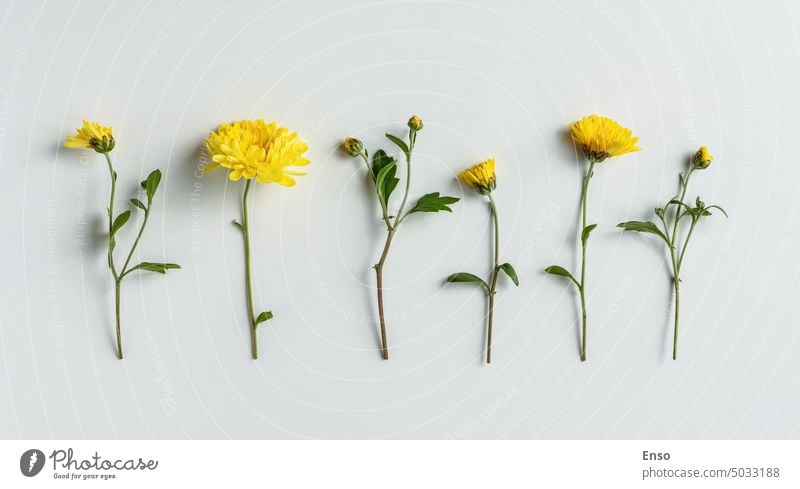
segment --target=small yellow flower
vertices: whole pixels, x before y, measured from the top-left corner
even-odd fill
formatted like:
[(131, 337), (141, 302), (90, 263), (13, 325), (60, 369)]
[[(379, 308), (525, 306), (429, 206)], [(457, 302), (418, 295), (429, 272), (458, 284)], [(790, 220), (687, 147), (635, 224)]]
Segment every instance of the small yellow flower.
[(356, 138), (348, 137), (343, 142), (343, 149), (350, 155), (354, 157), (359, 156), (363, 153), (364, 149), (362, 142)]
[(75, 135), (67, 136), (64, 146), (68, 148), (93, 149), (100, 154), (110, 152), (115, 146), (115, 141), (113, 136), (111, 127), (106, 127), (83, 119), (83, 126), (77, 129)]
[(692, 160), (693, 164), (696, 169), (705, 169), (710, 165), (714, 158), (713, 157), (706, 146), (701, 146), (694, 155)]
[(286, 167), (310, 165), (310, 161), (302, 156), (307, 149), (307, 145), (301, 141), (296, 133), (290, 133), (287, 128), (278, 126), (275, 122), (267, 123), (260, 119), (258, 120), (243, 120), (220, 125), (217, 131), (209, 135), (205, 141), (205, 145), (213, 161), (204, 170), (210, 171), (220, 166), (229, 169), (229, 180), (236, 181), (243, 177), (247, 179), (255, 179), (260, 183), (277, 183), (284, 186), (293, 186), (296, 182), (291, 176), (305, 175), (306, 173), (288, 169)]
[(409, 119), (408, 123), (408, 127), (414, 131), (418, 132), (422, 130), (424, 126), (423, 122), (420, 117), (416, 116), (418, 115), (414, 115)]
[(593, 162), (603, 162), (607, 157), (617, 156), (641, 150), (636, 144), (639, 138), (633, 136), (631, 131), (610, 118), (596, 115), (590, 115), (572, 124), (570, 128), (573, 140), (581, 146), (587, 159)]
[(496, 187), (495, 162), (495, 158), (490, 159), (475, 165), (461, 172), (458, 176), (464, 183), (471, 186), (483, 195), (487, 195), (493, 191)]

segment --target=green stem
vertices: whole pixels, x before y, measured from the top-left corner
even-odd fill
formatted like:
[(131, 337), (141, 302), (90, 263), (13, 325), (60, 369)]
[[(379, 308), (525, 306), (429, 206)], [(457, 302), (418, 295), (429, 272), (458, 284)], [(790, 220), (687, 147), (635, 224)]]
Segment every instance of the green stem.
[(251, 257), (249, 227), (248, 197), (252, 181), (252, 179), (247, 179), (242, 201), (242, 228), (244, 243), (244, 249), (246, 276), (246, 292), (250, 322), (250, 328), (252, 351), (252, 359), (258, 359), (258, 346), (256, 317), (253, 304), (252, 293), (251, 266)]
[(407, 166), (406, 182), (404, 194), (401, 204), (395, 217), (394, 228), (396, 228), (404, 218), (403, 211), (407, 202), (409, 194), (411, 177), (411, 165), (412, 153), (414, 146), (416, 134), (414, 130), (410, 130), (410, 137), (409, 135), (410, 142), (409, 151), (406, 155), (406, 168)]
[(115, 281), (115, 305), (116, 327), (117, 353), (118, 359), (122, 360), (123, 358), (122, 344), (121, 333), (120, 310), (121, 286), (121, 279)]
[[(581, 277), (579, 287), (579, 291), (581, 303), (582, 317), (581, 344), (581, 361), (586, 361), (587, 357), (587, 313), (585, 293), (586, 260), (587, 240), (582, 239)], [(594, 161), (590, 161), (590, 165), (584, 178), (582, 193), (582, 221), (581, 236), (587, 225), (587, 203), (589, 183), (593, 175)]]
[(488, 295), (488, 312), (487, 337), (486, 360), (487, 364), (491, 363), (492, 347), (493, 322), (494, 310), (494, 302), (498, 277), (500, 268), (499, 263), (499, 221), (495, 202), (491, 193), (488, 194), (490, 204), (491, 216), (494, 226), (494, 263)]
[(108, 209), (108, 225), (107, 260), (115, 285), (115, 326), (117, 345), (117, 355), (119, 360), (123, 359), (122, 343), (121, 336), (120, 302), (121, 294), (121, 283), (122, 277), (117, 272), (114, 262), (113, 255), (113, 251), (115, 247), (115, 239), (112, 232), (114, 217), (114, 206), (116, 187), (116, 174), (109, 153), (104, 153), (108, 168), (111, 182), (111, 186)]
[[(390, 221), (387, 208), (385, 203), (381, 202), (383, 218), (387, 228), (387, 236), (381, 256), (377, 264), (373, 267), (376, 272), (376, 281), (378, 308), (381, 339), (381, 355), (384, 360), (388, 360), (389, 355), (386, 323), (383, 296), (383, 269), (396, 231), (404, 218), (403, 213), (405, 207), (409, 196), (411, 177), (411, 157), (415, 143), (416, 131), (410, 128), (409, 139), (409, 150), (406, 154), (406, 165), (407, 169), (404, 194), (401, 204), (398, 210), (393, 223)], [(366, 155), (362, 155), (369, 170), (369, 165)]]
[[(678, 229), (682, 209), (682, 205), (676, 205), (672, 234), (669, 238), (670, 244), (670, 255), (673, 271), (673, 283), (675, 300), (674, 323), (673, 346), (673, 360), (677, 359), (677, 351), (679, 328), (680, 306), (680, 270), (685, 252), (690, 238), (696, 223), (694, 216), (692, 219), (692, 224), (679, 253), (676, 248)], [(681, 190), (678, 200), (683, 204), (688, 188), (688, 184), (695, 167), (691, 167), (684, 178), (681, 179)]]
[(379, 261), (374, 267), (376, 274), (376, 282), (381, 341), (381, 353), (384, 360), (389, 360), (388, 344), (385, 318), (383, 294), (383, 272), (384, 266), (395, 232), (395, 227), (388, 230), (384, 247)]

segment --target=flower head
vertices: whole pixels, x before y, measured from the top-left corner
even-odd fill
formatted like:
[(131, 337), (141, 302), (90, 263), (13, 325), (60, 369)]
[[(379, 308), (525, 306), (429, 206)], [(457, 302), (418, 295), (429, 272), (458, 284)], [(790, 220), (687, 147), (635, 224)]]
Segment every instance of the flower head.
[(570, 128), (572, 139), (581, 146), (587, 159), (593, 162), (603, 162), (607, 157), (617, 156), (641, 150), (636, 144), (639, 138), (633, 136), (631, 131), (610, 118), (596, 115), (590, 115), (572, 124)]
[(713, 157), (706, 146), (701, 146), (695, 153), (692, 159), (692, 163), (695, 169), (705, 169), (710, 165), (714, 158)]
[(409, 119), (408, 123), (408, 127), (412, 130), (418, 132), (422, 130), (424, 126), (423, 122), (420, 117), (416, 116), (418, 115), (414, 115)]
[(364, 152), (364, 148), (363, 144), (359, 139), (348, 137), (344, 139), (342, 146), (345, 151), (350, 155), (354, 157), (360, 156)]
[(464, 183), (471, 186), (483, 195), (487, 195), (493, 191), (496, 187), (495, 162), (495, 158), (490, 159), (475, 165), (461, 172), (458, 176)]
[(302, 156), (307, 149), (307, 145), (301, 141), (296, 133), (290, 133), (288, 128), (277, 126), (276, 122), (266, 123), (260, 120), (243, 120), (220, 125), (218, 129), (206, 138), (205, 145), (213, 161), (204, 170), (210, 171), (220, 166), (230, 170), (229, 175), (230, 180), (235, 181), (243, 177), (247, 179), (255, 178), (259, 183), (277, 183), (284, 186), (293, 186), (296, 182), (291, 176), (305, 175), (306, 173), (288, 169), (286, 167), (310, 165), (310, 161)]
[(110, 152), (115, 146), (115, 141), (113, 136), (111, 127), (106, 127), (83, 119), (83, 126), (77, 129), (75, 135), (67, 136), (64, 146), (68, 148), (78, 148), (93, 149), (97, 152), (103, 154)]

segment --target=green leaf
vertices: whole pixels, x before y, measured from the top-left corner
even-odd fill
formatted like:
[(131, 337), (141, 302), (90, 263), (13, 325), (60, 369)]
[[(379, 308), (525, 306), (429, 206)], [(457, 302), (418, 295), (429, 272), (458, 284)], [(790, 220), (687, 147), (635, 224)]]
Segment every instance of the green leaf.
[[(712, 205), (705, 208), (708, 209), (706, 210), (714, 208), (717, 209), (724, 214), (727, 219), (728, 215), (724, 209), (717, 205)], [(705, 215), (711, 215), (711, 213), (709, 212)]]
[(384, 150), (380, 149), (373, 155), (372, 162), (372, 172), (373, 180), (376, 181), (377, 180), (377, 176), (383, 168), (396, 163), (396, 159), (388, 155)]
[(255, 325), (258, 326), (260, 323), (265, 322), (273, 318), (274, 317), (272, 312), (270, 311), (262, 311), (257, 317), (255, 321)]
[(551, 265), (544, 269), (546, 273), (569, 278), (575, 284), (580, 287), (580, 285), (576, 279), (575, 279), (571, 273), (564, 268), (560, 266), (555, 265)]
[(233, 225), (235, 225), (238, 229), (243, 230), (243, 226), (242, 225), (238, 220), (234, 219), (231, 221)]
[(396, 160), (392, 159), (391, 163), (381, 168), (381, 170), (377, 173), (375, 185), (378, 196), (381, 202), (386, 206), (388, 203), (389, 199), (399, 180), (395, 177), (397, 168), (396, 164)]
[(440, 196), (439, 192), (435, 192), (424, 195), (420, 198), (413, 207), (409, 210), (408, 214), (416, 212), (436, 212), (443, 211), (452, 212), (452, 210), (449, 206), (459, 201), (459, 198), (447, 196)]
[(132, 272), (136, 270), (142, 270), (164, 274), (165, 274), (167, 270), (174, 269), (178, 269), (182, 268), (179, 265), (172, 263), (141, 262), (127, 271), (126, 274)]
[(503, 263), (499, 268), (511, 279), (515, 286), (519, 286), (519, 280), (516, 271), (510, 263)]
[(148, 202), (151, 202), (161, 181), (161, 171), (157, 169), (149, 174), (143, 185), (146, 191)]
[(460, 273), (455, 273), (447, 277), (447, 282), (456, 283), (475, 283), (480, 284), (487, 292), (489, 289), (487, 283), (479, 277), (473, 274), (465, 272), (458, 272)]
[(583, 229), (581, 239), (584, 245), (587, 241), (591, 233), (597, 226), (597, 224), (590, 224), (592, 225), (588, 225)]
[(402, 139), (398, 138), (392, 134), (386, 133), (386, 137), (401, 149), (407, 158), (409, 156), (410, 152), (409, 148), (406, 143)]
[(117, 216), (113, 222), (110, 233), (113, 237), (119, 229), (122, 228), (129, 219), (131, 214), (129, 210), (123, 212)]
[(130, 198), (130, 203), (136, 207), (137, 207), (143, 210), (147, 211), (147, 208), (139, 199), (133, 198), (131, 200)]
[(659, 228), (654, 223), (647, 221), (648, 222), (636, 221), (630, 221), (618, 224), (619, 227), (626, 231), (633, 231), (653, 234), (659, 236), (669, 247), (669, 241)]

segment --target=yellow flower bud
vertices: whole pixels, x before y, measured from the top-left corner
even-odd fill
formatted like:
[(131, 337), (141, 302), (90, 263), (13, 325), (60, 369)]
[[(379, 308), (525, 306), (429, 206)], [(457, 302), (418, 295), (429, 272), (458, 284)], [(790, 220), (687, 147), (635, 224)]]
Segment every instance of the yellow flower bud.
[(695, 169), (705, 169), (710, 165), (713, 160), (713, 157), (706, 146), (701, 146), (695, 153), (692, 159), (693, 164)]
[(359, 139), (349, 137), (344, 139), (342, 147), (348, 154), (354, 157), (360, 156), (364, 150), (363, 144)]
[(409, 120), (408, 123), (408, 127), (412, 130), (417, 132), (423, 129), (424, 125), (421, 119), (417, 115), (413, 115)]

